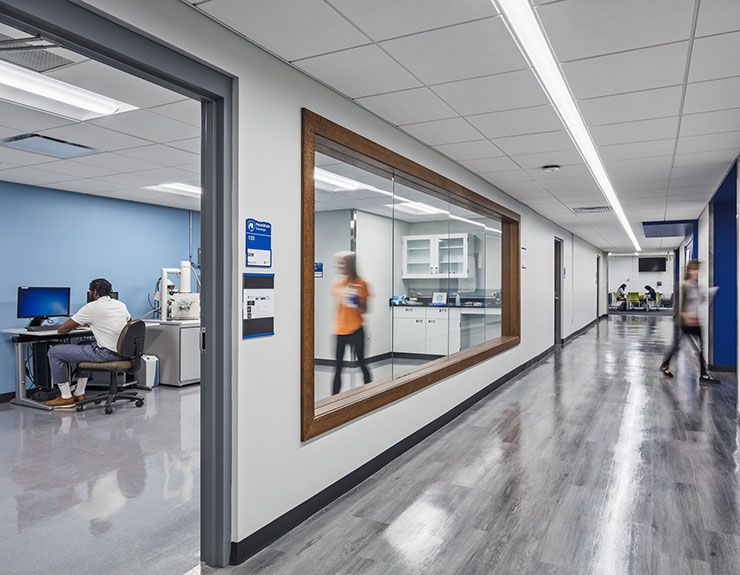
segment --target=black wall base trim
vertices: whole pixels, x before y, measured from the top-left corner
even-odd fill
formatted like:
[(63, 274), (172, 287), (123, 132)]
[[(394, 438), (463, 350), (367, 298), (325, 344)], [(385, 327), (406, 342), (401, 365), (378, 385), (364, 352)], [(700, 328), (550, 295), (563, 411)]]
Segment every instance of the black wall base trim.
[(11, 401), (15, 396), (15, 392), (7, 392), (9, 393), (4, 393), (0, 394), (0, 403), (6, 403)]
[(737, 368), (736, 366), (732, 365), (709, 365), (709, 369), (712, 371), (725, 372), (735, 372)]
[(607, 316), (602, 316), (598, 319), (595, 319), (590, 322), (581, 328), (569, 335), (562, 339), (562, 343), (566, 343), (579, 336), (592, 327), (598, 323), (602, 318)]
[[(387, 352), (372, 357), (366, 358), (366, 364), (370, 364), (386, 360), (393, 358), (397, 359), (416, 360), (431, 361), (445, 356), (438, 355), (414, 353), (398, 352)], [(336, 364), (335, 360), (329, 359), (314, 359), (314, 366), (327, 366), (332, 367)], [(359, 367), (359, 361), (347, 361), (343, 362), (343, 366), (349, 368), (355, 368)]]
[(235, 565), (245, 561), (347, 492), (358, 485), (398, 457), (450, 422), (494, 391), (509, 381), (545, 358), (555, 350), (553, 346), (501, 377), (439, 417), (397, 443), (382, 453), (299, 505), (239, 542), (232, 542), (230, 564)]

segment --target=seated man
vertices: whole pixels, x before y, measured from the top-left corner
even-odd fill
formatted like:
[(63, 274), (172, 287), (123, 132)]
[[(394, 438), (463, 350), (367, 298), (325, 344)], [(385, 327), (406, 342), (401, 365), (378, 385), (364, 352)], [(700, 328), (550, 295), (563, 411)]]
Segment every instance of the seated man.
[(96, 344), (74, 345), (57, 345), (50, 348), (48, 354), (53, 384), (58, 385), (62, 396), (45, 403), (54, 408), (73, 408), (76, 402), (83, 400), (88, 377), (78, 377), (74, 397), (70, 389), (68, 365), (83, 362), (107, 362), (120, 360), (121, 356), (116, 352), (119, 335), (131, 317), (124, 303), (110, 297), (112, 286), (107, 280), (101, 278), (93, 280), (90, 284), (88, 295), (89, 302), (57, 329), (59, 334), (65, 334), (84, 324), (91, 327)]

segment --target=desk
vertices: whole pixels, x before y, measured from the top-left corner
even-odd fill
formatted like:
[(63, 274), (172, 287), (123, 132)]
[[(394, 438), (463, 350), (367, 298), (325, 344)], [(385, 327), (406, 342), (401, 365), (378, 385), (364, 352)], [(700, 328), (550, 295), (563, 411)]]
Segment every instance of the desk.
[(27, 397), (26, 376), (25, 369), (27, 350), (27, 344), (45, 340), (68, 340), (74, 338), (92, 336), (92, 331), (88, 328), (78, 328), (67, 334), (60, 334), (54, 329), (47, 331), (29, 331), (23, 328), (0, 329), (0, 333), (12, 335), (12, 341), (15, 345), (15, 398), (11, 399), (12, 404), (46, 410), (53, 409), (44, 403), (33, 400)]

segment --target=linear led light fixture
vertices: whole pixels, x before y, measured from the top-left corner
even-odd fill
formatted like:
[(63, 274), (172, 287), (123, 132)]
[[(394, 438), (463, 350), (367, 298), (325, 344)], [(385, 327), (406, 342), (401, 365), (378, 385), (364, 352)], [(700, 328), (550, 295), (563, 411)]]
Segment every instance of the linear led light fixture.
[(82, 121), (137, 109), (137, 107), (119, 101), (7, 62), (0, 61), (0, 99), (68, 118)]
[(202, 188), (182, 183), (166, 183), (158, 185), (144, 187), (144, 189), (161, 192), (188, 197), (200, 198), (202, 194)]
[(492, 0), (494, 6), (499, 9), (510, 32), (535, 73), (597, 183), (610, 204), (638, 253), (641, 249), (624, 212), (582, 117), (547, 41), (537, 18), (528, 0)]
[(431, 215), (448, 214), (446, 211), (429, 205), (422, 202), (408, 201), (404, 202), (392, 204), (387, 204), (386, 207), (413, 215)]
[(367, 185), (352, 179), (328, 171), (318, 167), (314, 167), (314, 180), (330, 186), (330, 188), (320, 185), (316, 187), (328, 192), (336, 192), (337, 190), (332, 188), (338, 188), (342, 191), (353, 191), (364, 190), (371, 191), (388, 196), (393, 196), (392, 192), (379, 189), (373, 186)]

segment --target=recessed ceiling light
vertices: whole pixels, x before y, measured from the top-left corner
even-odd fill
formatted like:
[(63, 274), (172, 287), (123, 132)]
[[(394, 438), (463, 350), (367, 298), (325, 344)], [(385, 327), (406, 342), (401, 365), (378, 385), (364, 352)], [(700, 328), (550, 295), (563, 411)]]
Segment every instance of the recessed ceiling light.
[(533, 9), (528, 0), (491, 0), (499, 9), (509, 30), (526, 59), (527, 59), (585, 162), (637, 251), (641, 249), (612, 185), (607, 173), (567, 84)]
[(167, 183), (158, 185), (144, 187), (144, 189), (155, 191), (168, 193), (176, 195), (180, 195), (186, 197), (200, 198), (202, 194), (202, 188), (182, 183)]
[(7, 62), (0, 61), (0, 99), (68, 118), (82, 121), (137, 109), (137, 107), (81, 88)]
[(350, 191), (361, 189), (362, 184), (354, 180), (328, 171), (318, 167), (315, 167), (314, 172), (314, 179), (337, 188)]

